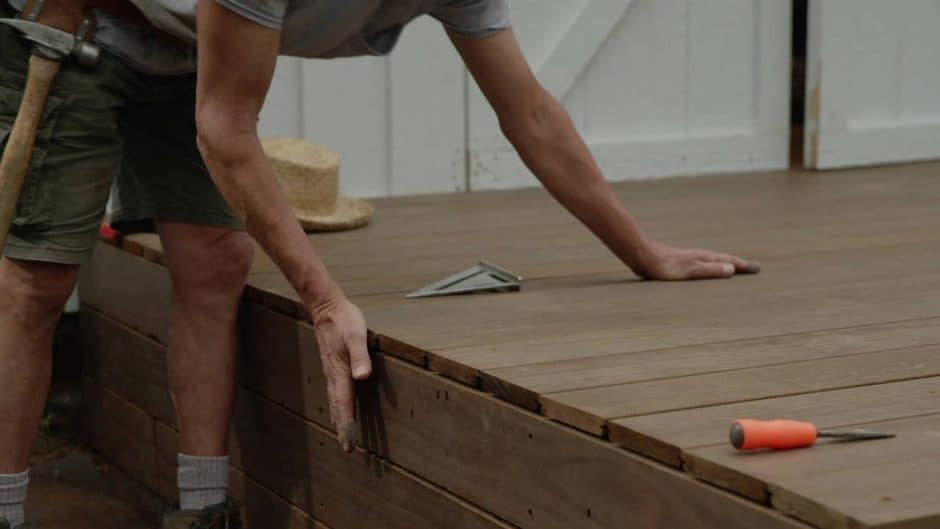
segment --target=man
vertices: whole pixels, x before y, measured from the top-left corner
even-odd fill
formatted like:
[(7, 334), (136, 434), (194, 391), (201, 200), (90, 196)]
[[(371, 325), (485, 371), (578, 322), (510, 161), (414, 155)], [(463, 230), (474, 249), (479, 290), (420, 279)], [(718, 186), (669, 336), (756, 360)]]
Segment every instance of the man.
[[(704, 251), (671, 248), (645, 237), (612, 192), (562, 107), (538, 84), (520, 51), (509, 22), (507, 0), (197, 0), (133, 0), (150, 24), (138, 12), (111, 0), (99, 14), (98, 42), (107, 50), (94, 72), (66, 63), (56, 83), (40, 131), (31, 171), (0, 267), (0, 519), (0, 529), (22, 524), (30, 453), (49, 381), (51, 336), (80, 264), (89, 257), (112, 183), (116, 177), (113, 224), (127, 230), (144, 221), (156, 221), (174, 286), (169, 333), (169, 371), (180, 431), (179, 509), (167, 514), (164, 527), (210, 527), (209, 522), (233, 517), (226, 493), (228, 481), (227, 438), (232, 405), (237, 305), (252, 258), (252, 237), (273, 258), (311, 313), (328, 381), (331, 413), (345, 451), (354, 439), (353, 380), (371, 376), (363, 316), (331, 278), (295, 218), (264, 157), (255, 126), (280, 53), (312, 58), (390, 53), (404, 24), (425, 13), (439, 19), (499, 118), (502, 130), (543, 185), (637, 275), (652, 279), (673, 280), (727, 277), (758, 268), (736, 257)], [(11, 31), (1, 30), (0, 43), (0, 139), (9, 129), (23, 88), (29, 47)], [(3, 6), (0, 16), (14, 16), (13, 10)], [(19, 9), (21, 0), (8, 0)]]

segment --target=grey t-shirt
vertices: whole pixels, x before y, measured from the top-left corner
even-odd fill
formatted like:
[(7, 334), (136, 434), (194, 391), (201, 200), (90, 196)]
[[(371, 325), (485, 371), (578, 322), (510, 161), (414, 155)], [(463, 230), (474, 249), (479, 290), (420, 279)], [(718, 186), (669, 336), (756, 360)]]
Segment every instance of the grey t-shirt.
[[(417, 17), (427, 14), (439, 20), (451, 31), (471, 37), (483, 37), (510, 26), (508, 0), (215, 0), (221, 5), (263, 26), (281, 30), (280, 54), (303, 57), (324, 58), (387, 54), (393, 49), (404, 26)], [(155, 75), (170, 75), (195, 71), (196, 66), (195, 43), (195, 18), (196, 0), (130, 0), (148, 17), (153, 25), (179, 38), (183, 44), (174, 45), (151, 28), (129, 23), (100, 12), (96, 41), (113, 53), (124, 58), (141, 70)], [(21, 9), (24, 0), (8, 0), (14, 8)]]

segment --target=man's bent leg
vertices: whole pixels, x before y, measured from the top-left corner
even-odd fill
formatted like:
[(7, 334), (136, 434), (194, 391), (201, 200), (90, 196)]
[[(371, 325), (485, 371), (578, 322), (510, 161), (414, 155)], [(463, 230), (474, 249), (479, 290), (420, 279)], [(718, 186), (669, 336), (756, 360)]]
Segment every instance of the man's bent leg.
[(0, 462), (0, 518), (6, 518), (14, 527), (22, 522), (22, 504), (25, 499), (28, 461), (41, 419), (50, 382), (53, 334), (58, 320), (77, 279), (78, 266), (0, 258), (0, 359)]
[(247, 234), (229, 229), (158, 220), (157, 226), (165, 251), (165, 258), (174, 284), (170, 318), (169, 347), (169, 369), (171, 390), (180, 429), (180, 447), (178, 479), (181, 491), (181, 509), (197, 509), (224, 501), (228, 480), (228, 445), (235, 379), (236, 328), (240, 299), (253, 256), (253, 244)]

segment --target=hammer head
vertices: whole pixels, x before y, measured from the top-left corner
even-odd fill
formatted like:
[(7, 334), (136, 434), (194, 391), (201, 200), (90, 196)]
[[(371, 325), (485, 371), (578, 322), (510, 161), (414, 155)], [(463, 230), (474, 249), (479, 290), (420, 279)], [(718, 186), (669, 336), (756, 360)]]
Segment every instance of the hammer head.
[(60, 61), (71, 55), (76, 59), (79, 64), (85, 67), (90, 67), (97, 63), (99, 51), (96, 45), (78, 39), (73, 35), (61, 30), (39, 23), (17, 19), (0, 18), (0, 23), (8, 25), (20, 31), (26, 39), (36, 44), (35, 52), (48, 59)]

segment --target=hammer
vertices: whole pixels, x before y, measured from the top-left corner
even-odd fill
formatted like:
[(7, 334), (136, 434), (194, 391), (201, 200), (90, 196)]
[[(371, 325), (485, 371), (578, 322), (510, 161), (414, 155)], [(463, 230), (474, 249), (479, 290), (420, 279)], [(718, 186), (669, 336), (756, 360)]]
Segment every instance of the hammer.
[(5, 246), (29, 166), (43, 110), (48, 94), (61, 66), (61, 61), (70, 56), (74, 57), (81, 66), (90, 67), (97, 63), (99, 51), (96, 46), (84, 40), (82, 28), (76, 35), (42, 24), (28, 20), (12, 19), (0, 19), (0, 23), (11, 26), (21, 32), (24, 38), (33, 43), (25, 87), (20, 106), (0, 162), (0, 251)]

